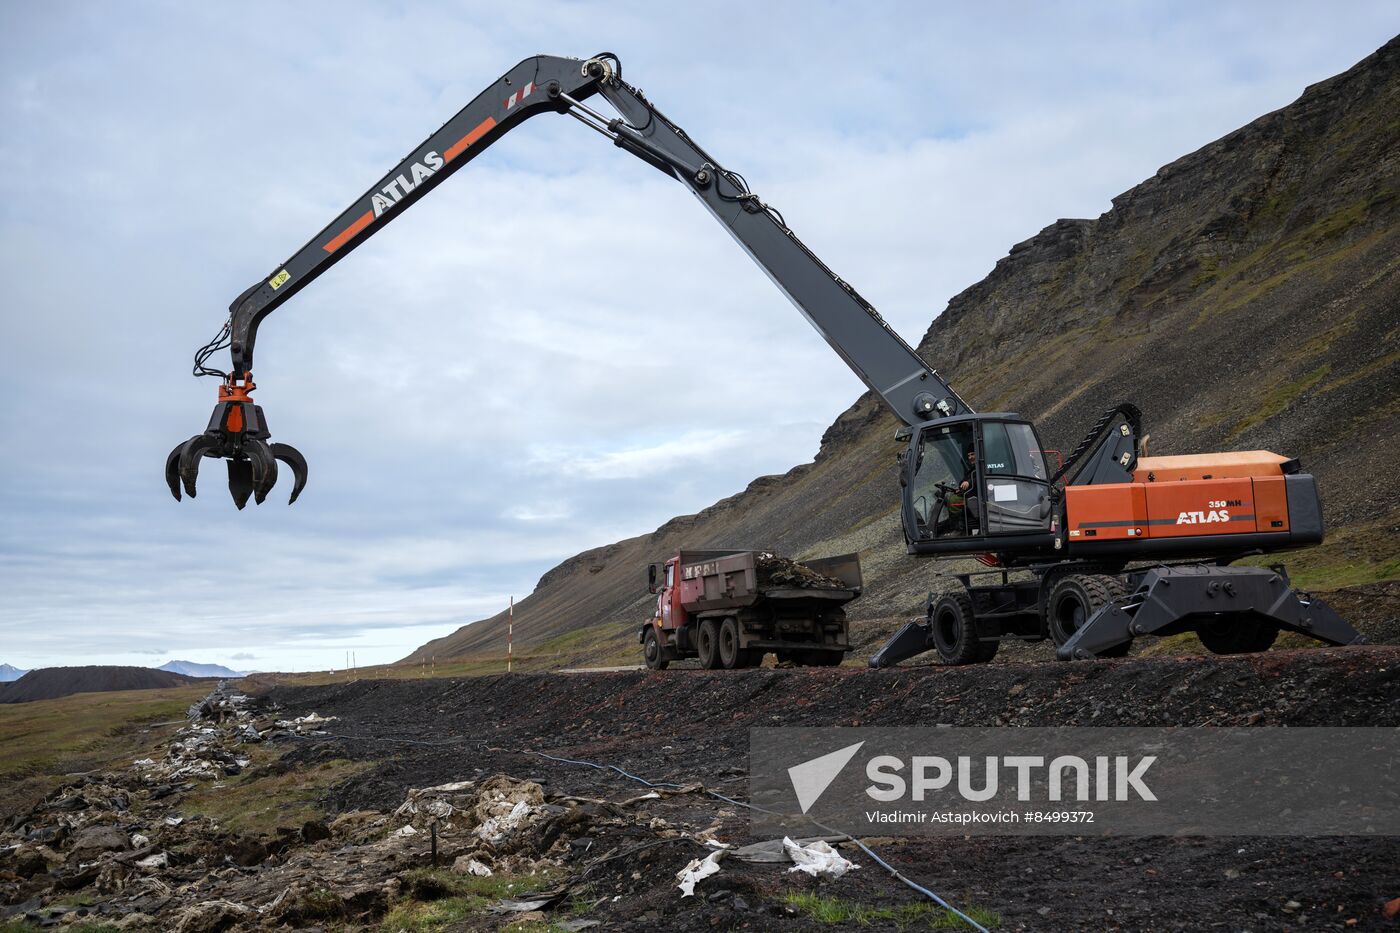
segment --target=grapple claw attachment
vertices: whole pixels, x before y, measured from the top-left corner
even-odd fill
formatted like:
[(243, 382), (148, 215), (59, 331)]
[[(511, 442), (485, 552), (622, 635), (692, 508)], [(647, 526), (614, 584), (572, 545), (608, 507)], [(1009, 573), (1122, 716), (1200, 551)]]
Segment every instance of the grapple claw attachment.
[(307, 481), (308, 471), (306, 460), (300, 452), (290, 445), (279, 443), (273, 443), (270, 448), (276, 460), (281, 460), (292, 468), (294, 479), (294, 483), (288, 504), (294, 503), (301, 493)]
[(260, 439), (248, 439), (243, 450), (248, 457), (251, 466), (255, 499), (257, 504), (261, 504), (277, 480), (278, 472), (276, 462), (266, 442)]
[(229, 490), (239, 510), (244, 508), (254, 488), (252, 464), (245, 460), (229, 460), (227, 465)]
[(228, 459), (228, 487), (237, 507), (242, 510), (251, 496), (260, 505), (278, 480), (278, 459), (291, 465), (295, 480), (290, 502), (296, 501), (306, 483), (307, 469), (305, 459), (293, 448), (284, 444), (269, 444), (270, 435), (261, 407), (253, 403), (249, 394), (254, 388), (250, 374), (245, 373), (242, 381), (231, 378), (219, 388), (219, 399), (205, 432), (195, 436), (175, 448), (167, 457), (165, 474), (168, 487), (177, 502), (181, 499), (181, 486), (191, 498), (195, 498), (199, 464), (204, 457)]
[(181, 443), (175, 447), (167, 457), (165, 472), (166, 481), (172, 495), (176, 501), (181, 501), (180, 486), (180, 479), (178, 471), (179, 458), (185, 443)]
[(179, 458), (179, 475), (183, 483), (186, 494), (191, 498), (196, 498), (196, 484), (200, 460), (205, 456), (222, 456), (219, 452), (221, 444), (220, 439), (207, 433), (194, 436), (182, 446)]

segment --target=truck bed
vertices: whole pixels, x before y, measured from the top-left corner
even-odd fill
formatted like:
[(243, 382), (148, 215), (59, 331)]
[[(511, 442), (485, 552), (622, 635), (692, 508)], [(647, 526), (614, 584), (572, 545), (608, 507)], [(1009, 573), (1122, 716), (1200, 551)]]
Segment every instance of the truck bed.
[(768, 552), (746, 550), (742, 551), (681, 551), (679, 556), (681, 600), (686, 612), (697, 613), (754, 606), (766, 600), (779, 600), (787, 610), (798, 610), (804, 602), (827, 605), (848, 603), (860, 595), (862, 582), (858, 556), (853, 554), (801, 562), (804, 567), (844, 584), (842, 588), (809, 587), (792, 585), (760, 586), (758, 567), (760, 555)]

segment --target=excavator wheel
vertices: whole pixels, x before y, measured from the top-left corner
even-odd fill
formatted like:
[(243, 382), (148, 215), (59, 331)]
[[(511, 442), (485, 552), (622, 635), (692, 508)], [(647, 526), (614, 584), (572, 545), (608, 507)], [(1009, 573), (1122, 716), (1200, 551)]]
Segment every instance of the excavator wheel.
[(696, 637), (696, 645), (698, 658), (703, 669), (712, 670), (719, 668), (721, 664), (719, 653), (719, 627), (717, 619), (703, 619), (699, 626)]
[(669, 665), (669, 660), (664, 658), (660, 642), (654, 626), (647, 629), (643, 644), (644, 658), (647, 669), (660, 671), (666, 669)]
[(1224, 655), (1263, 652), (1272, 647), (1279, 633), (1279, 628), (1264, 621), (1252, 618), (1229, 617), (1209, 622), (1198, 627), (1196, 632), (1203, 645), (1212, 653)]
[[(1047, 628), (1056, 646), (1060, 646), (1069, 640), (1080, 627), (1102, 607), (1125, 595), (1125, 586), (1119, 578), (1100, 574), (1072, 574), (1062, 577), (1054, 583), (1045, 606)], [(1132, 642), (1125, 642), (1099, 653), (1099, 657), (1122, 657), (1128, 655)]]
[(944, 594), (936, 603), (930, 615), (931, 629), (934, 646), (941, 661), (947, 665), (964, 665), (982, 662), (991, 658), (995, 653), (995, 642), (989, 652), (984, 651), (976, 633), (974, 608), (970, 597), (965, 591)]
[(733, 669), (745, 667), (747, 652), (740, 647), (741, 642), (738, 621), (733, 617), (727, 617), (720, 623), (718, 631), (718, 649), (719, 665), (726, 669)]

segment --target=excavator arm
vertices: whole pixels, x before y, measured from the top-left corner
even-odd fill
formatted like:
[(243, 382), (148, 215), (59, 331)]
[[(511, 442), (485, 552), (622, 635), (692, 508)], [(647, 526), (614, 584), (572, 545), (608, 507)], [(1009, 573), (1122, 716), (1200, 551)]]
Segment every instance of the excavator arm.
[[(225, 328), (196, 354), (194, 374), (220, 376), (219, 400), (205, 432), (176, 447), (167, 459), (166, 478), (173, 496), (195, 495), (198, 466), (203, 456), (228, 459), (230, 489), (240, 509), (251, 494), (260, 504), (277, 479), (277, 460), (290, 465), (296, 475), (293, 502), (306, 482), (306, 461), (285, 444), (269, 444), (270, 432), (261, 408), (251, 401), (253, 356), (258, 328), (263, 319), (502, 136), (532, 116), (546, 112), (568, 114), (627, 151), (688, 187), (858, 376), (907, 426), (942, 417), (970, 414), (972, 409), (881, 317), (873, 307), (808, 249), (790, 230), (780, 214), (752, 193), (741, 176), (723, 167), (645, 99), (641, 92), (623, 81), (618, 57), (604, 52), (587, 60), (542, 56), (525, 59), (483, 91), (308, 243), (233, 301)], [(211, 355), (228, 348), (233, 364), (228, 372), (208, 366)], [(618, 116), (607, 116), (584, 102), (596, 96), (610, 104)]]

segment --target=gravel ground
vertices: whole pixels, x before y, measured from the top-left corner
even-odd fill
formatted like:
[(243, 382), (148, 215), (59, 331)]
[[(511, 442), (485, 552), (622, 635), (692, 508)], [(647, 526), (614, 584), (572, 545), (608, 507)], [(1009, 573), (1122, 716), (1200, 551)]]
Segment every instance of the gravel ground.
[[(273, 691), (270, 698), (288, 710), (339, 716), (332, 736), (303, 740), (290, 759), (307, 764), (334, 756), (371, 760), (376, 766), (334, 789), (328, 802), (335, 810), (392, 808), (410, 788), (498, 773), (536, 780), (553, 792), (618, 800), (637, 787), (618, 775), (546, 760), (537, 753), (607, 763), (657, 781), (696, 782), (738, 798), (746, 793), (748, 728), (758, 726), (1047, 725), (1400, 726), (1400, 650), (1392, 646), (1271, 652), (1234, 658), (1154, 658), (1074, 664), (1008, 664), (963, 668), (623, 672), (591, 674), (519, 674), (459, 680), (379, 681)], [(993, 910), (1008, 930), (1311, 930), (1396, 929), (1380, 915), (1385, 902), (1400, 896), (1400, 838), (1177, 838), (975, 837), (932, 840), (881, 840), (875, 848), (896, 867), (957, 903)], [(809, 887), (775, 866), (729, 864), (701, 886), (707, 897), (679, 899), (672, 875), (696, 853), (662, 844), (614, 861), (591, 878), (604, 897), (593, 913), (611, 929), (809, 928), (784, 902), (784, 893)], [(640, 803), (640, 815), (740, 843), (752, 841), (744, 812), (699, 793)], [(868, 904), (907, 903), (911, 893), (857, 853), (861, 868), (823, 890)]]

